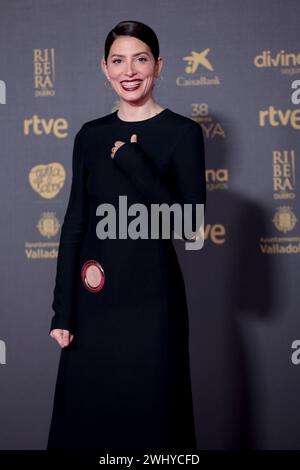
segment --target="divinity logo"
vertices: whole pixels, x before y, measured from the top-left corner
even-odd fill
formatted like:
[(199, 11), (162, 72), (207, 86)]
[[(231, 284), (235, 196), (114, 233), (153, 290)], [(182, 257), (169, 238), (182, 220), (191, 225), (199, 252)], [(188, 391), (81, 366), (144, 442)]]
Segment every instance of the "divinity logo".
[[(97, 237), (102, 240), (107, 239), (127, 239), (128, 235), (132, 239), (161, 239), (167, 239), (171, 238), (171, 231), (174, 230), (174, 239), (180, 239), (184, 238), (190, 240), (185, 242), (185, 249), (190, 250), (198, 250), (202, 248), (204, 243), (204, 204), (183, 204), (183, 211), (181, 204), (175, 203), (170, 206), (166, 203), (160, 204), (151, 204), (149, 217), (148, 207), (141, 203), (137, 203), (127, 206), (127, 195), (119, 196), (118, 219), (118, 224), (119, 232), (117, 238), (117, 215), (115, 206), (109, 203), (103, 203), (98, 206), (96, 212), (96, 216), (105, 216), (97, 223), (96, 230)], [(136, 216), (128, 225), (128, 217)], [(193, 232), (193, 221), (197, 230)], [(150, 238), (149, 235), (149, 219), (150, 217)]]
[(4, 81), (2, 80), (0, 80), (0, 104), (6, 104), (6, 85)]
[(0, 340), (0, 365), (2, 365), (6, 364), (6, 345), (4, 341), (2, 340)]

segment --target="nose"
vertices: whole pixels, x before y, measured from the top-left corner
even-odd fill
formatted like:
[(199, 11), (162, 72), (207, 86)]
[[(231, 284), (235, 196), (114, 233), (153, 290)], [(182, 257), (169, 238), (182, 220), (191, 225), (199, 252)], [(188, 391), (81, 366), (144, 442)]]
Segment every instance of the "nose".
[(135, 74), (135, 72), (134, 68), (131, 63), (130, 61), (127, 66), (127, 75), (131, 76)]

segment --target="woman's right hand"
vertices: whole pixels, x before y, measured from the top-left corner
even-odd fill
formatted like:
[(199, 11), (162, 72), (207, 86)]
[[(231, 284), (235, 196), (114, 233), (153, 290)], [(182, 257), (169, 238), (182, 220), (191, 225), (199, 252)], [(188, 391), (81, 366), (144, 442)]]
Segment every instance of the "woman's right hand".
[(59, 345), (63, 348), (69, 345), (72, 341), (74, 337), (68, 330), (60, 329), (54, 329), (50, 331), (50, 336), (57, 341)]

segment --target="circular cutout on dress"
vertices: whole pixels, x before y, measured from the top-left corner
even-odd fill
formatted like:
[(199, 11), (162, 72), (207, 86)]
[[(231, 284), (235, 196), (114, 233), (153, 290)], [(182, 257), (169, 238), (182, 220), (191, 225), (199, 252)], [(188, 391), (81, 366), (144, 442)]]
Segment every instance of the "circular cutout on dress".
[(100, 291), (103, 287), (105, 280), (105, 276), (104, 271), (102, 267), (98, 261), (94, 260), (87, 260), (84, 264), (81, 270), (81, 275), (82, 281), (87, 290), (91, 292), (96, 292)]

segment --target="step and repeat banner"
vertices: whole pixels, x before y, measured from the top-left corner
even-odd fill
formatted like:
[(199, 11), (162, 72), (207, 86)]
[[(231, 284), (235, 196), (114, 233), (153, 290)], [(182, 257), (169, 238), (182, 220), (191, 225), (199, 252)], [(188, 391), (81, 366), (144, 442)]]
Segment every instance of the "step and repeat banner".
[(199, 449), (300, 449), (300, 313), (299, 309), (300, 263), (300, 144), (300, 56), (299, 33), (300, 2), (294, 0), (227, 0), (147, 1), (85, 0), (0, 0), (0, 137), (1, 141), (0, 202), (1, 211), (0, 358), (0, 449), (46, 449), (60, 348), (48, 335), (60, 232), (69, 195), (72, 175), (72, 149), (75, 135), (83, 123), (115, 111), (118, 107), (118, 96), (104, 84), (105, 78), (100, 67), (106, 35), (121, 20), (143, 21), (155, 30), (160, 42), (160, 53), (164, 60), (162, 75), (154, 90), (154, 98), (161, 105), (190, 118), (202, 126), (206, 149), (207, 204), (204, 248), (198, 251), (186, 251), (182, 242), (174, 241), (186, 283), (190, 320), (190, 349), (194, 407)]

